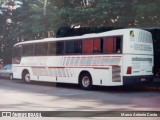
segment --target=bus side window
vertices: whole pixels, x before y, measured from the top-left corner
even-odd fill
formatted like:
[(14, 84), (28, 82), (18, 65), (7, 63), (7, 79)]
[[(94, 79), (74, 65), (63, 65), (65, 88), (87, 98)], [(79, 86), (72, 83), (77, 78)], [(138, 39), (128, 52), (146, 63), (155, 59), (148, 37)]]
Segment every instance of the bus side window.
[(108, 38), (104, 38), (104, 53), (113, 53), (114, 51), (114, 45), (115, 47), (114, 41), (114, 37), (106, 37)]
[(75, 41), (74, 42), (74, 53), (82, 53), (82, 40), (77, 40)]
[(73, 54), (74, 52), (74, 41), (73, 40), (71, 41), (66, 41), (65, 53), (68, 54)]
[(56, 42), (49, 42), (48, 45), (48, 49), (47, 54), (50, 55), (56, 55)]
[(33, 56), (34, 54), (34, 44), (27, 44), (29, 45), (24, 45), (22, 48), (22, 56)]
[(82, 53), (82, 40), (71, 40), (73, 41), (69, 40), (71, 41), (66, 41), (65, 52), (67, 54), (77, 54)]
[(85, 39), (83, 43), (83, 53), (93, 53), (93, 39)]
[(22, 48), (20, 47), (15, 47), (13, 51), (13, 53), (12, 64), (19, 64), (21, 60), (21, 56)]
[(102, 45), (101, 41), (102, 42), (100, 38), (95, 38), (97, 39), (94, 39), (93, 52), (96, 53), (101, 53), (102, 52), (102, 48), (100, 47), (102, 47), (101, 43)]
[(56, 53), (57, 55), (61, 55), (64, 54), (64, 42), (62, 41), (58, 41), (56, 44)]
[(116, 37), (116, 51), (117, 53), (121, 53), (122, 51), (122, 46), (121, 48), (122, 44), (121, 41), (122, 43), (122, 37)]
[(41, 56), (46, 55), (47, 47), (47, 43), (38, 43), (36, 44), (35, 45), (35, 55)]
[(104, 39), (104, 47), (103, 52), (106, 53), (121, 53), (121, 40), (122, 42), (121, 37), (107, 37), (105, 38)]

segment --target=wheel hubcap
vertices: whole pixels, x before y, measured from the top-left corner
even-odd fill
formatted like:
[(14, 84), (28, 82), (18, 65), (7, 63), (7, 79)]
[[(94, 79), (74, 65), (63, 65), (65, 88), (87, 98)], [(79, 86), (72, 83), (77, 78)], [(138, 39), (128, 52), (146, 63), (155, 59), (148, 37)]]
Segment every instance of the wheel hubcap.
[(11, 74), (10, 77), (11, 81), (13, 77)]
[(26, 74), (25, 79), (27, 82), (30, 82), (30, 75), (28, 74)]
[(88, 77), (86, 76), (82, 79), (82, 83), (84, 87), (88, 87), (90, 85), (90, 81)]

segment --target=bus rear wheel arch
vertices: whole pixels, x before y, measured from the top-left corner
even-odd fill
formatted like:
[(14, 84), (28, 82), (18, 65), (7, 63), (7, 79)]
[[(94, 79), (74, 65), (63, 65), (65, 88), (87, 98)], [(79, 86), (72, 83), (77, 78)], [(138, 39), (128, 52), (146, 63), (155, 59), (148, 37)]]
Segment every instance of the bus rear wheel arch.
[(24, 70), (23, 70), (22, 74), (22, 78), (26, 83), (30, 83), (31, 82), (30, 75), (29, 71), (26, 69)]
[(90, 90), (92, 87), (92, 79), (91, 74), (87, 71), (82, 71), (79, 76), (79, 84), (82, 89), (86, 90)]

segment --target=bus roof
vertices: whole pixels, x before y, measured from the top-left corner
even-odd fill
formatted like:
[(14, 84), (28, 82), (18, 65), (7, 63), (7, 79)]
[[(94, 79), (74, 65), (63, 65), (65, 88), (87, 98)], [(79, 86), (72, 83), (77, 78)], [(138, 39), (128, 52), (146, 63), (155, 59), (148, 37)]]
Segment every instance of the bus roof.
[(95, 33), (86, 34), (79, 36), (64, 37), (58, 38), (46, 38), (38, 40), (32, 40), (28, 41), (20, 42), (14, 45), (14, 46), (26, 44), (35, 43), (39, 43), (48, 42), (57, 41), (72, 40), (84, 39), (91, 38), (104, 37), (109, 36), (118, 35), (120, 36), (126, 34), (124, 33), (128, 33), (126, 32), (132, 30), (137, 30), (146, 31), (141, 29), (135, 28), (127, 28), (125, 29), (120, 29), (108, 31), (107, 32)]

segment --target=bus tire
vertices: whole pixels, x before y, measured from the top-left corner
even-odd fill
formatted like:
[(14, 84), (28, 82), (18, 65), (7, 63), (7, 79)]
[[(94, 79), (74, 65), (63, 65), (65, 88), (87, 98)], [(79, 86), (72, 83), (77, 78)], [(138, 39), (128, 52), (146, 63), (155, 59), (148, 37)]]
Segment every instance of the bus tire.
[(86, 90), (90, 90), (92, 87), (92, 78), (90, 74), (88, 73), (90, 72), (84, 72), (80, 74), (79, 80), (79, 84), (82, 89)]
[(31, 81), (29, 72), (25, 70), (25, 72), (24, 70), (22, 74), (22, 78), (26, 83), (30, 83)]

